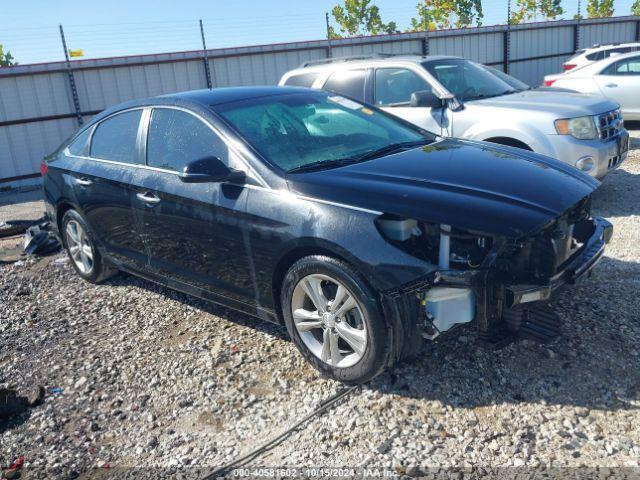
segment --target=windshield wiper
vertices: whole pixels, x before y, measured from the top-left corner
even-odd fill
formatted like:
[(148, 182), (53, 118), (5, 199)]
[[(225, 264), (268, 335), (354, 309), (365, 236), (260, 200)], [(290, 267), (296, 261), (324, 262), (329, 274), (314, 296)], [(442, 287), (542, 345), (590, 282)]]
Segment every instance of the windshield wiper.
[(404, 150), (423, 145), (430, 143), (432, 143), (432, 140), (424, 139), (424, 140), (405, 142), (393, 143), (380, 148), (359, 156), (355, 158), (359, 161), (363, 161), (388, 155)]
[(307, 172), (331, 168), (335, 168), (353, 163), (357, 163), (358, 160), (354, 157), (348, 157), (350, 158), (345, 158), (330, 160), (321, 160), (317, 161), (307, 164), (296, 167), (287, 171), (287, 173), (296, 173)]
[(321, 160), (317, 161), (291, 169), (286, 173), (296, 173), (307, 172), (338, 167), (356, 163), (380, 157), (404, 150), (434, 142), (429, 139), (422, 139), (424, 140), (405, 142), (393, 143), (367, 153), (345, 158), (330, 160)]
[(465, 101), (483, 99), (492, 98), (505, 95), (508, 94), (515, 93), (518, 91), (515, 89), (511, 89), (499, 93), (493, 94), (479, 94), (475, 96), (467, 98)]

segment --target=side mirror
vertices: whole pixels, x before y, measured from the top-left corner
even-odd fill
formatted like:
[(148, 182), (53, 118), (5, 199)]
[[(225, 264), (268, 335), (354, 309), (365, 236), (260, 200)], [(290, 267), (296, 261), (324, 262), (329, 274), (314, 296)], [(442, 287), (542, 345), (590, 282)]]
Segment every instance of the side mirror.
[(411, 107), (441, 108), (443, 105), (443, 101), (432, 92), (427, 90), (413, 92), (411, 96), (410, 103)]
[(245, 175), (242, 171), (231, 169), (224, 164), (219, 158), (212, 156), (193, 161), (184, 166), (183, 172), (178, 176), (182, 181), (186, 183), (228, 182), (237, 182), (245, 179)]

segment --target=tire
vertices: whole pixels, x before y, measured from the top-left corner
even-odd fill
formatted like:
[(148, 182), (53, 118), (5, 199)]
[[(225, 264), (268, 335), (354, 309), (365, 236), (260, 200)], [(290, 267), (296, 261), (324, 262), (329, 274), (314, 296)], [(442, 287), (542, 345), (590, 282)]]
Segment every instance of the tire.
[[(90, 229), (83, 218), (77, 211), (70, 209), (63, 215), (62, 224), (61, 237), (71, 263), (77, 274), (85, 280), (92, 283), (100, 283), (112, 277), (118, 273), (116, 269), (106, 263), (100, 252), (97, 248)], [(84, 249), (73, 249), (79, 245), (76, 240), (78, 240), (83, 244)], [(77, 232), (75, 241), (73, 236), (69, 230)], [(88, 258), (90, 262), (85, 262)]]
[[(281, 303), (284, 320), (290, 337), (305, 359), (317, 370), (327, 377), (348, 384), (359, 384), (370, 380), (392, 365), (395, 359), (393, 354), (394, 336), (393, 328), (386, 321), (373, 291), (360, 276), (347, 264), (334, 258), (323, 256), (308, 256), (297, 261), (289, 270), (284, 279), (281, 291)], [(306, 292), (317, 291), (311, 285), (320, 285), (322, 300), (314, 302)], [(324, 303), (324, 315), (316, 303)], [(325, 349), (328, 341), (330, 347)], [(336, 353), (334, 357), (334, 344)]]

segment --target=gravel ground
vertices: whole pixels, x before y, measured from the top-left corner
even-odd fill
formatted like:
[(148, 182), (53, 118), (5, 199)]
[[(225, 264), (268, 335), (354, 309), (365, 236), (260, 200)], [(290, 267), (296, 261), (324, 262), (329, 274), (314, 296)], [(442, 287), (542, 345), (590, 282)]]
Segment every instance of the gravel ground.
[[(23, 454), (26, 458), (23, 478), (86, 476), (111, 472), (120, 467), (143, 466), (150, 476), (222, 465), (276, 435), (342, 387), (321, 377), (302, 360), (282, 329), (128, 276), (121, 276), (99, 287), (80, 281), (63, 254), (0, 267), (0, 385), (41, 383), (49, 389), (44, 404), (0, 425), (0, 461), (4, 466)], [(612, 220), (616, 230), (606, 256), (590, 277), (554, 299), (555, 307), (564, 321), (564, 335), (544, 347), (524, 340), (497, 352), (476, 347), (471, 332), (464, 331), (425, 347), (418, 358), (360, 388), (327, 413), (315, 419), (272, 450), (250, 462), (249, 466), (379, 467), (414, 476), (428, 468), (494, 468), (507, 466), (586, 467), (638, 466), (640, 455), (640, 322), (640, 149), (639, 139), (631, 144), (636, 149), (621, 168), (609, 175), (594, 197), (594, 213)]]

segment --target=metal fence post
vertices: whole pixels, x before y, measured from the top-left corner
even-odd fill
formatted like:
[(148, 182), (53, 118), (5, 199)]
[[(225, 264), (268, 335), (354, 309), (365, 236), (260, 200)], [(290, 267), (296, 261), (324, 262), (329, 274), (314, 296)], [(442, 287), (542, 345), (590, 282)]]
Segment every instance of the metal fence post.
[(75, 81), (74, 75), (71, 67), (69, 55), (62, 25), (59, 25), (59, 29), (61, 37), (62, 44), (64, 51), (66, 62), (66, 67), (75, 110), (77, 121), (79, 126), (83, 126), (83, 119), (81, 113), (80, 105)]
[(581, 11), (581, 2), (582, 1), (578, 0), (577, 5), (578, 10), (576, 18), (577, 22), (574, 27), (574, 52), (576, 52), (580, 47), (580, 33)]
[(327, 49), (327, 57), (330, 58), (332, 57), (332, 47), (330, 31), (329, 17), (329, 13), (325, 11), (325, 15), (326, 29), (328, 46)]
[(511, 14), (511, 0), (509, 0), (507, 4), (507, 22), (506, 29), (503, 33), (503, 71), (508, 74), (509, 72), (510, 41)]
[(199, 23), (201, 36), (203, 49), (203, 60), (204, 64), (207, 88), (212, 89), (212, 82), (210, 68), (209, 61), (206, 44), (204, 31), (203, 24), (202, 20), (200, 18)]
[(428, 56), (429, 54), (429, 39), (428, 32), (425, 32), (425, 34), (423, 38), (422, 36), (421, 43), (422, 55), (424, 56)]

